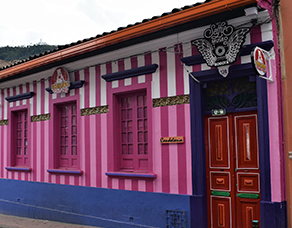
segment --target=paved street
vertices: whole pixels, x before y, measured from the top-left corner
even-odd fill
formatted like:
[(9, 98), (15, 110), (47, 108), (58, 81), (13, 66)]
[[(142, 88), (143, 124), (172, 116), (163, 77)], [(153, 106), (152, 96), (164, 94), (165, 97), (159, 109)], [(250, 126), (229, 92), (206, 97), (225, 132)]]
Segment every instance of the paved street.
[(0, 228), (93, 228), (93, 226), (75, 225), (76, 224), (63, 223), (51, 221), (46, 220), (32, 219), (21, 217), (0, 214)]

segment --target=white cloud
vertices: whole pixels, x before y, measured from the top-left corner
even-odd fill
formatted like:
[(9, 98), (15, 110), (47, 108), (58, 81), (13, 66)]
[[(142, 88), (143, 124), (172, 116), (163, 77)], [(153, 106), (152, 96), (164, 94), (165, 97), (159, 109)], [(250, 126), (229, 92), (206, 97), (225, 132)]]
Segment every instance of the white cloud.
[(186, 5), (194, 4), (197, 1), (187, 0), (176, 1), (172, 0), (164, 1), (150, 0), (146, 1), (128, 0), (109, 0), (105, 1), (91, 0), (21, 0), (8, 0), (2, 3), (0, 18), (0, 46), (13, 46), (35, 44), (41, 40), (49, 44), (65, 44), (78, 41), (86, 38), (93, 37), (104, 32), (109, 32), (118, 28), (139, 22), (146, 18), (151, 18), (154, 16), (161, 15), (165, 12), (169, 12), (174, 8), (180, 8)]

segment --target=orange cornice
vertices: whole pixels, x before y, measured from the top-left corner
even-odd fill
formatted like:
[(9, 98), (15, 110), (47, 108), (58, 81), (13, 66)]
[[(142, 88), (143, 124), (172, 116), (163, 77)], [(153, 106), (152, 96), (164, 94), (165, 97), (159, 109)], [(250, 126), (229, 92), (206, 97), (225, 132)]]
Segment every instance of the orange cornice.
[(14, 75), (39, 67), (85, 53), (96, 50), (128, 40), (155, 32), (178, 25), (202, 18), (220, 13), (257, 2), (257, 0), (216, 0), (203, 4), (162, 17), (127, 28), (86, 42), (55, 52), (37, 58), (0, 71), (0, 79), (2, 79)]

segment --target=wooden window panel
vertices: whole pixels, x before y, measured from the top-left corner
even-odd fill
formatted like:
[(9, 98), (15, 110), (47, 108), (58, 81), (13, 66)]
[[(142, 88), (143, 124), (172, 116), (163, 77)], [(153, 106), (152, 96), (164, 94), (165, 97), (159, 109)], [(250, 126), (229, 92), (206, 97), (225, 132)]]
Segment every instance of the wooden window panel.
[(69, 104), (63, 105), (58, 107), (59, 111), (59, 141), (59, 168), (71, 169), (75, 169), (78, 168), (78, 164), (77, 135), (77, 108), (75, 103), (71, 103)]
[(147, 107), (147, 98), (145, 93), (137, 93), (135, 94), (131, 94), (120, 97), (120, 120), (121, 126), (120, 130), (121, 152), (121, 162), (120, 169), (124, 171), (136, 171), (141, 170), (148, 171), (148, 130)]

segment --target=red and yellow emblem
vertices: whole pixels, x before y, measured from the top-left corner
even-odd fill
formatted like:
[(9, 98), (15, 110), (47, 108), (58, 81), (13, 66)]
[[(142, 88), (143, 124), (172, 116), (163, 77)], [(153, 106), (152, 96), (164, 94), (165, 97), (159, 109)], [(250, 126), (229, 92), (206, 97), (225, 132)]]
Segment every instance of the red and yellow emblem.
[(52, 82), (51, 89), (53, 92), (54, 93), (59, 93), (63, 92), (66, 93), (69, 91), (70, 83), (70, 78), (68, 73), (67, 70), (61, 67), (58, 67), (54, 72), (52, 76)]

